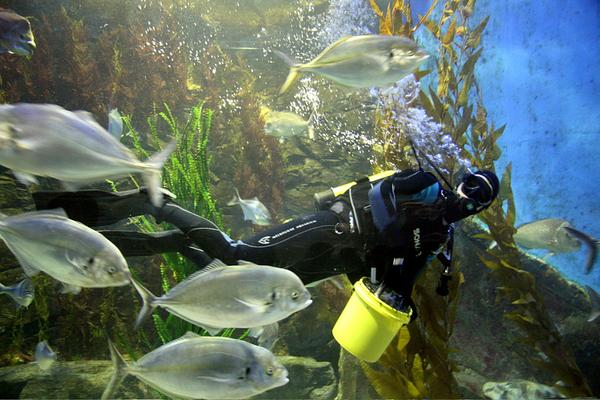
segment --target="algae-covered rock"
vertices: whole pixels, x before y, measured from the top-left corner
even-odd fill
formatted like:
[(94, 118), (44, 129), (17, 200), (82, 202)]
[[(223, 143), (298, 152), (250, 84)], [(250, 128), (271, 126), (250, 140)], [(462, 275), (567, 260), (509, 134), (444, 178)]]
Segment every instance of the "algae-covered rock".
[(492, 400), (518, 400), (549, 399), (566, 398), (559, 391), (549, 386), (526, 380), (514, 380), (516, 381), (500, 382), (488, 382), (483, 385), (483, 393), (486, 398)]

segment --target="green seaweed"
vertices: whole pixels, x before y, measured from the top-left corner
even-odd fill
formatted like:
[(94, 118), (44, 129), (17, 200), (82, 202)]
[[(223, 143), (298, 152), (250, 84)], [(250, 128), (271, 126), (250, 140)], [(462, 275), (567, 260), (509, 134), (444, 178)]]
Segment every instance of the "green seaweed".
[[(190, 110), (187, 121), (181, 125), (166, 104), (163, 111), (154, 114), (147, 118), (147, 125), (149, 129), (149, 139), (156, 152), (162, 148), (162, 141), (159, 131), (163, 125), (169, 133), (166, 140), (176, 140), (176, 149), (165, 164), (163, 174), (163, 186), (176, 195), (177, 202), (185, 208), (212, 221), (221, 228), (223, 224), (217, 205), (211, 194), (209, 170), (210, 160), (207, 149), (209, 136), (213, 121), (213, 111), (205, 107), (205, 102), (200, 102)], [(166, 292), (199, 268), (179, 254), (170, 253), (161, 255), (160, 273), (161, 277), (160, 281), (162, 292)], [(158, 311), (152, 315), (154, 327), (161, 341), (165, 343), (181, 336), (189, 331), (207, 335), (206, 331), (171, 314), (162, 317)], [(131, 138), (135, 150), (141, 157), (147, 157), (149, 153), (142, 143), (140, 135), (133, 127), (130, 118), (124, 117), (124, 123), (127, 137)], [(160, 229), (146, 217), (137, 217), (132, 220), (144, 232), (155, 232)], [(220, 335), (230, 337), (234, 336), (235, 330), (226, 328)], [(245, 337), (248, 332), (243, 332), (238, 336)]]

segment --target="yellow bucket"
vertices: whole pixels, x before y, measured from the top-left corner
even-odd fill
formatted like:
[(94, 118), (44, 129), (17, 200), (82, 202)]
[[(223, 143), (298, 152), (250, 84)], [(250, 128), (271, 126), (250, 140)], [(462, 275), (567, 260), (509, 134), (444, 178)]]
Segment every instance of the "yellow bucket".
[(395, 309), (376, 297), (366, 286), (364, 280), (368, 278), (363, 278), (354, 284), (354, 292), (339, 317), (332, 331), (334, 338), (343, 348), (358, 358), (368, 362), (374, 362), (378, 360), (391, 342), (402, 326), (408, 323), (410, 318), (410, 312), (403, 312)]

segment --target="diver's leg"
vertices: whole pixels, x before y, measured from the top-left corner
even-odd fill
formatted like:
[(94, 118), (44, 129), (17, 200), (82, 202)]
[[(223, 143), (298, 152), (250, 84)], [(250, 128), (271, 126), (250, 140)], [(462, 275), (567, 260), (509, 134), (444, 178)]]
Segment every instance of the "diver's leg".
[(45, 209), (62, 208), (70, 218), (92, 227), (112, 224), (131, 216), (152, 214), (155, 210), (149, 200), (147, 193), (143, 190), (134, 190), (120, 192), (108, 192), (96, 190), (85, 190), (73, 192), (63, 192), (39, 191), (32, 194), (37, 210)]
[(149, 233), (144, 233), (133, 231), (105, 231), (98, 231), (118, 247), (124, 256), (148, 256), (165, 253), (174, 252), (178, 252), (194, 263), (200, 268), (204, 267), (214, 260), (203, 251), (190, 243), (189, 240), (181, 231), (177, 230)]
[(185, 235), (181, 232), (177, 230), (148, 233), (133, 231), (100, 230), (99, 232), (103, 235), (119, 248), (124, 256), (147, 256), (171, 252), (179, 252), (186, 247), (189, 243)]
[(210, 257), (217, 258), (228, 264), (236, 263), (236, 259), (234, 253), (236, 249), (232, 246), (235, 242), (219, 229), (218, 226), (209, 220), (191, 212), (172, 202), (163, 205), (160, 209), (156, 209), (153, 214), (158, 222), (168, 222), (180, 229), (198, 247), (205, 251)]

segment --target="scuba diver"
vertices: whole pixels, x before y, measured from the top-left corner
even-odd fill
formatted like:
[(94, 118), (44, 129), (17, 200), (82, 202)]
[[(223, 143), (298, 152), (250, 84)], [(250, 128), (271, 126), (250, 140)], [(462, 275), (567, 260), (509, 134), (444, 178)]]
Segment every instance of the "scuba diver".
[[(454, 223), (488, 208), (499, 192), (499, 180), (493, 172), (486, 170), (466, 173), (454, 191), (437, 169), (447, 187), (442, 186), (434, 174), (424, 171), (419, 164), (419, 169), (385, 172), (315, 194), (316, 212), (270, 228), (244, 240), (233, 240), (212, 222), (181, 207), (169, 196), (161, 207), (153, 206), (145, 189), (122, 192), (106, 192), (95, 190), (71, 192), (35, 192), (33, 196), (37, 209), (63, 208), (69, 217), (91, 227), (109, 225), (131, 216), (151, 215), (159, 222), (168, 222), (178, 229), (154, 233), (144, 233), (132, 231), (99, 230), (127, 256), (146, 256), (169, 252), (179, 252), (202, 268), (216, 258), (227, 264), (236, 264), (238, 260), (286, 268), (297, 274), (305, 284), (346, 273), (351, 282), (363, 282), (385, 302), (403, 315), (404, 323), (417, 317), (411, 297), (413, 284), (432, 258), (438, 256), (443, 266), (437, 292), (442, 296), (448, 293), (447, 283), (450, 275)], [(349, 351), (356, 355), (363, 350)]]
[(436, 255), (449, 267), (452, 241), (453, 223), (484, 210), (497, 196), (499, 184), (495, 173), (485, 170), (466, 174), (454, 191), (442, 187), (433, 173), (417, 170), (389, 171), (315, 195), (317, 211), (263, 231), (248, 239), (233, 240), (210, 221), (183, 208), (167, 196), (166, 201), (160, 208), (152, 205), (145, 189), (120, 192), (89, 190), (73, 192), (34, 192), (33, 196), (37, 209), (63, 208), (69, 217), (91, 227), (109, 225), (131, 216), (151, 215), (159, 222), (168, 222), (179, 229), (153, 233), (106, 230), (99, 230), (120, 249), (124, 256), (146, 256), (169, 252), (179, 252), (203, 268), (216, 257), (227, 264), (235, 264), (240, 260), (286, 268), (296, 273), (305, 284), (340, 274), (347, 274), (352, 282), (364, 276), (372, 276), (401, 297), (405, 307), (412, 304), (410, 297), (414, 282), (432, 257)]

